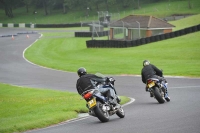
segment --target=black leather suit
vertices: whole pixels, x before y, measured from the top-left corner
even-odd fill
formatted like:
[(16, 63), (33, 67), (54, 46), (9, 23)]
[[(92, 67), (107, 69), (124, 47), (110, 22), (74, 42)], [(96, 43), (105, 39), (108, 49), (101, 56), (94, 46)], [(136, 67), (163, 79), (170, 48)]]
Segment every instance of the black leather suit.
[(166, 80), (163, 78), (163, 74), (161, 70), (160, 70), (155, 66), (153, 64), (149, 64), (149, 65), (144, 66), (141, 72), (142, 80), (143, 83), (146, 83), (146, 80), (150, 78), (157, 78), (162, 81)]
[[(100, 82), (101, 83), (105, 82), (106, 80), (105, 78), (99, 77), (93, 74), (84, 74), (86, 75), (82, 75), (77, 81), (76, 87), (78, 92), (80, 95), (85, 91), (91, 89), (95, 89), (96, 87), (97, 89), (96, 84)], [(115, 98), (116, 97), (115, 92), (115, 90), (111, 88), (108, 87), (106, 88), (101, 87), (103, 88), (98, 88), (101, 93), (107, 95), (109, 97)]]

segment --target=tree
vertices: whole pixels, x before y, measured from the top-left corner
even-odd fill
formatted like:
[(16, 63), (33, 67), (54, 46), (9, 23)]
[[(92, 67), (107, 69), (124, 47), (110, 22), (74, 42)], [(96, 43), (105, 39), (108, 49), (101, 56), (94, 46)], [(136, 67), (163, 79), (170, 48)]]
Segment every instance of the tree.
[(5, 14), (5, 15), (12, 18), (14, 17), (12, 10), (12, 7), (15, 2), (14, 0), (0, 0), (0, 4), (1, 2), (4, 8)]
[(61, 0), (62, 5), (63, 9), (63, 13), (66, 13), (68, 8), (68, 10), (75, 8), (77, 8), (77, 5), (81, 5), (83, 7), (86, 2), (87, 4), (86, 0), (82, 1), (84, 0), (81, 1), (77, 0)]
[(192, 9), (190, 0), (188, 0), (188, 5), (189, 9)]
[(125, 0), (121, 1), (123, 2), (123, 8), (129, 7), (132, 3), (130, 0)]
[(43, 5), (45, 13), (45, 15), (48, 15), (47, 8), (47, 1), (49, 0), (42, 0)]
[(139, 2), (140, 4), (139, 0), (138, 1), (138, 7), (137, 5), (138, 9), (140, 9), (140, 5)]
[(96, 10), (99, 11), (99, 4), (102, 2), (99, 0), (94, 0), (94, 5), (96, 5)]
[(67, 14), (67, 9), (69, 9), (73, 7), (73, 1), (71, 0), (62, 0), (63, 10), (64, 15), (66, 12)]
[(29, 5), (31, 4), (32, 0), (22, 0), (22, 1), (24, 4), (26, 8), (26, 11), (28, 14), (29, 10)]
[(44, 10), (44, 15), (48, 15), (49, 14), (48, 9), (48, 7), (52, 6), (55, 1), (56, 0), (39, 0), (35, 1), (33, 0), (32, 3), (34, 1), (37, 9), (38, 8), (43, 8)]
[(94, 5), (96, 9), (96, 11), (99, 11), (99, 4), (103, 1), (101, 0), (87, 0), (87, 6), (89, 6), (91, 10), (92, 8), (91, 9), (92, 6)]
[(107, 11), (109, 11), (109, 7), (110, 5), (114, 5), (116, 2), (116, 0), (105, 0), (106, 7)]

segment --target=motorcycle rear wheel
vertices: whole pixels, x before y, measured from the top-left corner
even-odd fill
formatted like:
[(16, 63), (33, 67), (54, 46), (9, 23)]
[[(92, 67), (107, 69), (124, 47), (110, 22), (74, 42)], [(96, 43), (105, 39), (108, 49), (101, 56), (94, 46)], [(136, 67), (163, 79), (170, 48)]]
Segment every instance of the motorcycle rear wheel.
[(97, 118), (102, 122), (108, 122), (110, 117), (108, 111), (104, 112), (102, 108), (103, 104), (101, 102), (97, 101), (96, 106), (94, 109), (94, 112)]
[(165, 101), (161, 94), (160, 89), (159, 91), (158, 87), (155, 87), (153, 90), (154, 95), (156, 99), (159, 103), (164, 103)]

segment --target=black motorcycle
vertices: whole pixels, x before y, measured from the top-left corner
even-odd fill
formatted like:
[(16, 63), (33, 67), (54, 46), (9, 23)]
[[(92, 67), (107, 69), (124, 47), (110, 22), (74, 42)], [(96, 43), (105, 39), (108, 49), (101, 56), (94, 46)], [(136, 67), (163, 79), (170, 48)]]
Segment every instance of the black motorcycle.
[(147, 78), (146, 87), (147, 91), (149, 91), (151, 96), (152, 97), (153, 97), (160, 103), (164, 103), (165, 101), (169, 102), (170, 100), (170, 98), (165, 96), (167, 95), (167, 91), (166, 93), (167, 90), (164, 88), (167, 88), (166, 84), (160, 81), (158, 80), (160, 79), (153, 78), (149, 78), (148, 80)]
[[(109, 103), (108, 98), (104, 94), (100, 93), (98, 89), (91, 89), (86, 91), (85, 91), (81, 94), (84, 99), (85, 99), (87, 103), (86, 106), (89, 110), (89, 115), (97, 117), (101, 122), (108, 122), (111, 116), (115, 114), (121, 118), (123, 118), (125, 117), (125, 113), (123, 109), (120, 104), (118, 106), (114, 107)], [(113, 78), (107, 78), (107, 82), (105, 87), (112, 87), (114, 90), (114, 82)], [(99, 83), (97, 84), (97, 88), (100, 87), (104, 86), (103, 84)], [(119, 104), (120, 100), (118, 97), (118, 102)]]

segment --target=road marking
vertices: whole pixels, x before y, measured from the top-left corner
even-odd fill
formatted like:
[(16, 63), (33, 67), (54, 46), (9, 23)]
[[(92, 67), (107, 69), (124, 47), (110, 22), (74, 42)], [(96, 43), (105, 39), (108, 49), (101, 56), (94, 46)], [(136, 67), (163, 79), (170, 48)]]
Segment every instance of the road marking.
[[(79, 117), (81, 118), (76, 118), (62, 122), (57, 124), (46, 127), (45, 128), (35, 129), (24, 132), (25, 133), (37, 131), (45, 130), (46, 129), (55, 127), (60, 126), (66, 124), (72, 123), (83, 120), (94, 116), (87, 115), (89, 116)], [(128, 105), (134, 102), (136, 100), (133, 98), (129, 97), (130, 99), (131, 100), (127, 103), (121, 106), (123, 107)]]
[(179, 87), (169, 87), (169, 89), (173, 88), (171, 89), (182, 88), (200, 88), (200, 86), (183, 86)]
[[(83, 118), (79, 117), (81, 118), (76, 118), (71, 120), (65, 121), (64, 124), (67, 123), (72, 123), (78, 121), (80, 121), (87, 118), (92, 117), (94, 116), (89, 116), (89, 114), (86, 116), (81, 117)], [(122, 105), (122, 107), (126, 106), (134, 102), (135, 100), (135, 99), (130, 97), (129, 96), (130, 100), (129, 102)], [(59, 126), (61, 124), (60, 122)]]
[[(32, 46), (32, 45), (38, 41), (38, 39), (36, 39), (33, 43), (26, 48), (24, 49), (23, 54), (22, 56), (24, 60), (33, 65), (43, 68), (56, 71), (65, 72), (70, 73), (74, 73), (76, 72), (71, 72), (62, 70), (58, 70), (56, 69), (50, 68), (36, 64), (32, 62), (25, 58), (25, 54), (24, 56), (26, 50)], [(41, 36), (39, 37), (40, 39), (43, 35), (42, 33)]]

